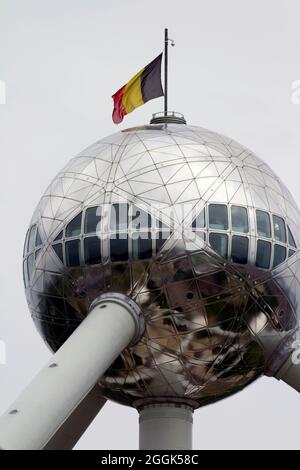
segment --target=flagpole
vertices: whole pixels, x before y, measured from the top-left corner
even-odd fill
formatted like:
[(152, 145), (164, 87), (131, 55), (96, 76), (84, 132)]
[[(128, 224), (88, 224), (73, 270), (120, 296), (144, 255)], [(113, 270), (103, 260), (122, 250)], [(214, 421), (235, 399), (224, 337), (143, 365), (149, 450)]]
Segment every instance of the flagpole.
[(168, 40), (169, 42), (168, 35), (168, 30), (169, 29), (165, 28), (165, 40), (164, 38), (165, 44), (164, 57), (165, 61), (164, 66), (165, 67), (164, 74), (164, 115), (167, 116), (168, 110)]

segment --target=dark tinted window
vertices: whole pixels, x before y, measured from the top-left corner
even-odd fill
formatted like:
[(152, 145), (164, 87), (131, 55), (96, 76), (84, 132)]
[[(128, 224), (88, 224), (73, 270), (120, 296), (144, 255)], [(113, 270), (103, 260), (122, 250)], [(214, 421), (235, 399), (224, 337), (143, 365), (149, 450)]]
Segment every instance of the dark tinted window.
[(286, 258), (286, 248), (280, 245), (275, 244), (274, 249), (274, 254), (273, 267), (275, 267), (282, 263)]
[(295, 250), (289, 249), (288, 255), (289, 257), (293, 256), (296, 252)]
[(84, 230), (85, 233), (94, 233), (97, 231), (97, 227), (99, 223), (101, 220), (101, 208), (102, 207), (98, 206), (96, 207), (92, 207), (87, 209), (85, 213)]
[(155, 241), (155, 250), (157, 254), (168, 238), (167, 234), (164, 232), (159, 232)]
[(243, 207), (236, 206), (232, 206), (231, 208), (232, 228), (233, 231), (238, 232), (247, 233), (249, 229), (248, 226), (248, 218), (247, 209)]
[(34, 263), (34, 254), (30, 254), (27, 259), (28, 276), (29, 281), (30, 279), (33, 271)]
[(101, 262), (101, 258), (100, 239), (97, 237), (89, 237), (84, 239), (84, 255), (85, 263), (88, 264), (97, 264)]
[(213, 250), (215, 251), (225, 258), (228, 256), (228, 236), (225, 234), (214, 233), (210, 233), (209, 238), (209, 242)]
[(284, 220), (280, 217), (273, 215), (273, 220), (274, 234), (275, 240), (285, 243), (286, 243), (286, 231), (285, 224)]
[(59, 232), (59, 233), (54, 240), (54, 241), (58, 241), (58, 240), (62, 239), (63, 235), (63, 231)]
[(111, 210), (110, 227), (112, 231), (126, 230), (128, 227), (128, 204), (124, 203), (120, 203), (122, 204), (113, 204), (111, 208)]
[(79, 235), (81, 232), (81, 225), (82, 213), (80, 213), (67, 225), (66, 230), (66, 237), (71, 237)]
[(66, 262), (67, 266), (71, 267), (75, 266), (79, 266), (80, 264), (79, 250), (80, 242), (79, 240), (70, 240), (72, 241), (67, 241), (65, 245), (66, 253)]
[(58, 257), (59, 257), (60, 260), (63, 264), (63, 258), (62, 245), (61, 243), (57, 243), (57, 244), (52, 245), (53, 249)]
[(37, 228), (36, 232), (36, 236), (35, 245), (36, 247), (41, 245), (42, 243), (42, 242), (39, 231)]
[(216, 204), (210, 204), (209, 207), (209, 227), (214, 229), (223, 230), (227, 230), (228, 228), (228, 220), (227, 207), (226, 205)]
[(141, 259), (147, 259), (152, 257), (152, 240), (151, 233), (135, 233), (137, 234), (133, 234), (132, 243), (132, 258), (136, 260)]
[(110, 255), (111, 261), (127, 261), (128, 259), (128, 238), (126, 234), (117, 234), (115, 237), (110, 239)]
[(247, 237), (237, 236), (233, 236), (232, 239), (232, 248), (231, 257), (233, 262), (241, 264), (246, 264), (248, 260), (248, 248), (249, 242)]
[(132, 211), (131, 223), (131, 227), (129, 227), (133, 230), (139, 230), (147, 228), (151, 228), (151, 215), (136, 206), (133, 206)]
[(257, 227), (257, 231), (258, 235), (262, 237), (271, 238), (271, 230), (270, 217), (268, 213), (263, 211), (258, 210), (256, 211)]
[(271, 250), (271, 243), (266, 241), (260, 240), (258, 240), (257, 243), (256, 265), (256, 266), (265, 269), (269, 269), (270, 264)]
[(199, 229), (204, 228), (206, 224), (205, 221), (205, 211), (203, 208), (202, 211), (200, 213), (193, 222), (192, 225), (193, 229)]
[(288, 242), (290, 246), (291, 244), (291, 246), (296, 248), (296, 244), (293, 236), (289, 227), (288, 228)]
[(35, 241), (36, 229), (36, 225), (32, 226), (29, 233), (28, 242), (28, 249), (27, 251), (29, 252), (33, 250), (35, 246)]
[(25, 241), (23, 251), (23, 257), (24, 257), (28, 250), (27, 247), (28, 249), (28, 244), (29, 230), (27, 230)]

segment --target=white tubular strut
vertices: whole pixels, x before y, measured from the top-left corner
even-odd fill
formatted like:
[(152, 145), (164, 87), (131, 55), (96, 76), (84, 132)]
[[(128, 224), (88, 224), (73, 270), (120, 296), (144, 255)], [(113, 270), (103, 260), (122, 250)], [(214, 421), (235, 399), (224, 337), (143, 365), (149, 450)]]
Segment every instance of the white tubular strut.
[[(138, 306), (126, 296), (111, 293), (100, 296), (92, 305), (89, 313), (79, 326), (25, 390), (0, 419), (0, 448), (15, 450), (36, 450), (50, 448), (64, 448), (71, 447), (89, 425), (88, 416), (92, 420), (103, 405), (105, 400), (99, 396), (99, 403), (95, 403), (95, 396), (92, 390), (98, 381), (119, 355), (130, 343), (137, 342), (143, 333), (144, 324), (142, 315)], [(74, 436), (72, 436), (72, 423), (77, 423)], [(80, 412), (80, 403), (84, 411)]]

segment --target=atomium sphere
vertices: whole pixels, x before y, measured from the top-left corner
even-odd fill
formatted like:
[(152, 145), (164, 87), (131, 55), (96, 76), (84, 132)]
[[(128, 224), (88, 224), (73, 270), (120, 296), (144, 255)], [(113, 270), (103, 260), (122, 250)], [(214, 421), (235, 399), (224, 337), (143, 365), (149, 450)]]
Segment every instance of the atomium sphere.
[(284, 339), (296, 330), (299, 324), (299, 265), (300, 219), (297, 207), (289, 192), (269, 167), (249, 150), (230, 139), (202, 128), (178, 124), (152, 124), (122, 131), (96, 142), (70, 161), (56, 177), (45, 192), (32, 218), (25, 242), (23, 269), (27, 301), (35, 324), (51, 350), (56, 351), (85, 317), (93, 300), (103, 293), (116, 292), (128, 295), (140, 305), (145, 317), (145, 333), (137, 344), (129, 346), (100, 379), (99, 385), (104, 397), (134, 407), (141, 401), (186, 400), (198, 407), (220, 400), (240, 390), (263, 374), (267, 366), (267, 357), (260, 338), (262, 334)]

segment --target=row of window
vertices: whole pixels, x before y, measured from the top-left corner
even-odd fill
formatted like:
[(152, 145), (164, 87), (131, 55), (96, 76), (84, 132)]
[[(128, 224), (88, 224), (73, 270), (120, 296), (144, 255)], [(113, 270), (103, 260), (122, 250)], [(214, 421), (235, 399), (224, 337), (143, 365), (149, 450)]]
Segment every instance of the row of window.
[[(225, 231), (229, 230), (239, 233), (249, 233), (248, 211), (245, 207), (239, 206), (230, 206), (230, 228), (229, 225), (229, 217), (227, 205), (221, 204), (208, 204), (208, 225), (206, 222), (206, 214), (205, 207), (193, 222), (192, 227), (194, 230), (201, 229), (208, 227), (209, 229)], [(271, 215), (267, 212), (256, 209), (256, 231), (258, 236), (264, 238), (273, 239), (281, 243), (287, 243), (296, 249), (295, 241), (290, 229), (285, 223), (284, 219), (276, 215)]]
[[(110, 212), (110, 220), (108, 232), (112, 233), (126, 232), (130, 229), (132, 231), (149, 230), (153, 229), (168, 230), (168, 227), (159, 220), (154, 218), (148, 213), (134, 205), (130, 205), (126, 203), (122, 203), (120, 204), (112, 204)], [(61, 231), (58, 235), (55, 240), (56, 241), (64, 237), (68, 238), (77, 236), (81, 234), (90, 234), (100, 232), (100, 224), (102, 217), (102, 207), (100, 206), (87, 208), (84, 212), (79, 213), (66, 227), (65, 232)]]
[[(225, 258), (228, 258), (229, 248), (230, 248), (231, 257), (232, 262), (240, 264), (248, 264), (249, 248), (249, 238), (245, 236), (233, 235), (230, 239), (227, 234), (210, 232), (209, 237), (209, 243), (213, 250)], [(257, 241), (256, 256), (255, 263), (257, 267), (264, 269), (274, 268), (286, 260), (286, 258), (291, 256), (296, 253), (295, 249), (285, 247), (285, 246), (267, 241), (258, 239)], [(231, 246), (229, 246), (229, 242), (231, 239)]]
[[(123, 203), (111, 205), (109, 228), (109, 254), (111, 262), (149, 259), (159, 251), (166, 240), (170, 235), (170, 229), (159, 220), (134, 205)], [(248, 211), (244, 206), (227, 206), (223, 204), (208, 204), (192, 223), (192, 227), (205, 241), (207, 236), (205, 229), (209, 227), (208, 242), (215, 251), (225, 258), (229, 256), (233, 263), (247, 264), (249, 256), (249, 239), (245, 234), (249, 233)], [(53, 249), (62, 263), (70, 267), (77, 266), (81, 264), (91, 265), (100, 263), (102, 258), (101, 247), (101, 241), (95, 233), (99, 231), (99, 224), (101, 220), (101, 205), (88, 208), (74, 217), (56, 237), (52, 244)], [(256, 222), (258, 238), (256, 249), (256, 266), (265, 269), (269, 269), (276, 266), (295, 253), (296, 247), (295, 241), (289, 227), (285, 223), (284, 218), (256, 209)], [(38, 228), (35, 224), (29, 230), (26, 239), (24, 251), (29, 254), (26, 271), (29, 277), (41, 248), (42, 242)], [(275, 242), (271, 242), (272, 237)]]
[(27, 253), (31, 252), (42, 245), (42, 242), (39, 231), (36, 225), (33, 225), (28, 231), (26, 237), (24, 246), (24, 250), (23, 257)]
[[(149, 259), (159, 251), (166, 240), (163, 233), (159, 232), (157, 238), (153, 239), (151, 232), (145, 233), (138, 232), (129, 238), (125, 233), (117, 234), (109, 240), (110, 261), (115, 262), (124, 262), (130, 259), (135, 260), (140, 260)], [(101, 262), (102, 255), (101, 250), (101, 240), (96, 236), (86, 237), (82, 240), (78, 238), (67, 240), (64, 243), (58, 242), (52, 244), (53, 249), (62, 262), (70, 267), (77, 266), (81, 264), (80, 260), (87, 265), (97, 264)]]
[[(170, 229), (161, 221), (153, 217), (148, 213), (134, 205), (130, 205), (125, 202), (120, 204), (112, 204), (110, 214), (109, 233), (131, 232), (153, 230), (157, 232), (163, 231), (170, 234)], [(100, 232), (100, 227), (102, 208), (100, 205), (94, 207), (90, 207), (76, 215), (56, 237), (54, 243), (63, 239), (76, 237), (82, 234), (85, 235), (95, 234)], [(36, 225), (33, 225), (27, 233), (24, 249), (24, 255), (31, 252), (43, 243)]]
[[(125, 262), (130, 259), (135, 260), (142, 260), (151, 258), (153, 254), (158, 252), (165, 241), (163, 237), (153, 240), (150, 233), (137, 234), (143, 237), (131, 238), (125, 237), (123, 233), (109, 240), (110, 248), (110, 260), (113, 262)], [(101, 240), (96, 236), (83, 238), (83, 240), (77, 239), (68, 240), (63, 243), (58, 241), (52, 244), (53, 249), (62, 263), (69, 267), (75, 267), (81, 264), (90, 265), (101, 263)], [(230, 258), (232, 262), (244, 265), (248, 263), (249, 249), (249, 238), (245, 236), (235, 235), (231, 237), (224, 233), (211, 232), (209, 235), (209, 243), (212, 249), (227, 259), (230, 252)], [(258, 268), (267, 269), (274, 268), (280, 264), (296, 252), (292, 248), (288, 249), (282, 245), (259, 239), (257, 241), (256, 258), (255, 263)], [(31, 253), (24, 262), (24, 278), (27, 286), (27, 280), (30, 279), (34, 266), (35, 260), (39, 256), (40, 249), (36, 249), (35, 253)]]
[[(129, 230), (134, 231), (157, 229), (169, 231), (168, 227), (160, 221), (136, 206), (123, 203), (121, 204), (114, 204), (111, 206), (110, 223), (110, 233), (116, 233)], [(290, 229), (285, 223), (284, 219), (276, 215), (271, 215), (264, 211), (256, 210), (256, 220), (257, 236), (269, 239), (272, 238), (280, 243), (288, 244), (292, 247), (296, 248), (295, 241)], [(59, 233), (54, 241), (77, 236), (81, 234), (89, 234), (100, 232), (101, 212), (101, 206), (87, 208), (70, 221), (66, 228)], [(206, 212), (205, 207), (192, 223), (192, 228), (195, 230), (206, 228), (223, 231), (229, 230), (229, 226), (228, 207), (223, 204), (208, 204), (208, 225), (206, 222)], [(230, 206), (230, 230), (237, 233), (249, 233), (248, 211), (244, 206)], [(34, 224), (29, 231), (25, 245), (25, 252), (29, 253), (42, 244), (41, 238), (38, 230)]]

